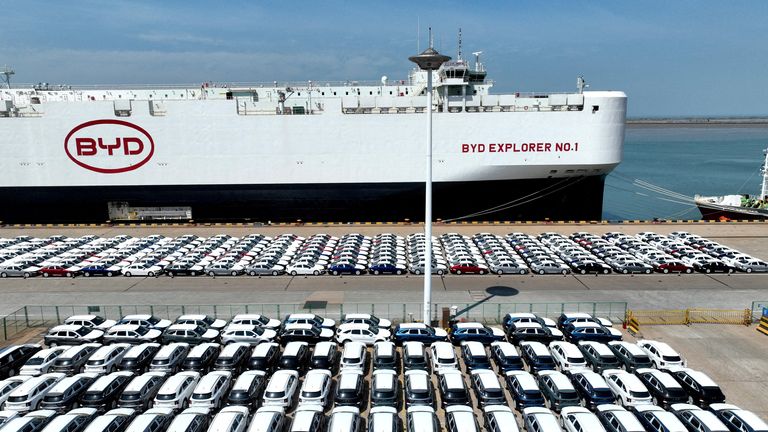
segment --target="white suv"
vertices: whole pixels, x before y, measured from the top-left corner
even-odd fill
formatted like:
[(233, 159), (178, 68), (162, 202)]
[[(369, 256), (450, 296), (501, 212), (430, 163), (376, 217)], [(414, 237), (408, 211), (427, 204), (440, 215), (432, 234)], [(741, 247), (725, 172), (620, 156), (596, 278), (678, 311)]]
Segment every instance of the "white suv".
[(652, 361), (656, 369), (667, 369), (670, 367), (686, 367), (686, 362), (681, 355), (667, 344), (663, 342), (648, 340), (641, 340), (636, 343), (642, 350), (646, 352)]
[(182, 409), (187, 405), (188, 399), (194, 390), (196, 385), (200, 379), (200, 373), (192, 371), (185, 371), (176, 374), (167, 379), (155, 396), (154, 400), (153, 407), (160, 408)]
[(298, 386), (299, 376), (298, 372), (293, 370), (278, 370), (272, 375), (267, 384), (263, 398), (263, 406), (279, 406), (285, 408), (290, 407), (293, 403), (294, 395)]
[(202, 377), (196, 385), (192, 393), (189, 405), (191, 407), (198, 407), (212, 409), (217, 409), (222, 406), (227, 392), (228, 392), (232, 378), (232, 373), (229, 371), (220, 371), (216, 370), (209, 373)]
[(314, 369), (307, 372), (300, 390), (299, 399), (300, 405), (316, 405), (324, 409), (328, 405), (330, 392), (332, 381), (332, 376), (330, 371), (323, 369)]
[(337, 329), (336, 338), (339, 343), (344, 343), (348, 341), (353, 341), (363, 343), (367, 345), (372, 345), (377, 342), (389, 340), (391, 332), (383, 328), (380, 328), (366, 324), (343, 324)]
[(562, 372), (574, 372), (590, 369), (582, 353), (577, 346), (571, 343), (559, 341), (552, 341), (548, 347), (554, 361)]
[(432, 369), (436, 372), (442, 369), (458, 369), (458, 364), (453, 345), (448, 342), (435, 342), (430, 346), (431, 354)]
[(603, 375), (609, 387), (621, 404), (628, 407), (632, 406), (647, 405), (652, 404), (652, 398), (648, 390), (638, 377), (631, 373), (622, 370), (614, 369), (604, 370)]

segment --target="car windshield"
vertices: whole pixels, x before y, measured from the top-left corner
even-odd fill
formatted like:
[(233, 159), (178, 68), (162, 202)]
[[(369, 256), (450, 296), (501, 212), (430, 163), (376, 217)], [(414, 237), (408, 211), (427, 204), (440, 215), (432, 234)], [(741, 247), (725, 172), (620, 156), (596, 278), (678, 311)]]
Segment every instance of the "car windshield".
[(141, 397), (139, 392), (126, 392), (121, 395), (120, 400), (125, 401), (130, 401), (137, 400)]
[(702, 390), (703, 395), (709, 398), (719, 398), (723, 397), (723, 393), (719, 387), (703, 387)]
[(75, 331), (78, 335), (83, 336), (87, 335), (91, 331), (89, 328), (85, 327), (81, 327)]
[(680, 362), (681, 360), (682, 359), (678, 356), (662, 356), (662, 358), (664, 361), (671, 362)]
[(103, 323), (104, 323), (105, 319), (103, 318), (95, 315), (91, 321), (92, 324), (97, 326)]
[(26, 365), (32, 366), (41, 365), (44, 363), (44, 359), (41, 357), (36, 357), (29, 359), (26, 363)]
[(594, 392), (594, 396), (599, 397), (612, 397), (613, 393), (608, 389), (595, 389)]
[(195, 393), (192, 395), (192, 399), (197, 400), (203, 400), (210, 399), (212, 395), (212, 393), (208, 392), (206, 393)]
[(301, 393), (303, 397), (312, 398), (316, 398), (321, 396), (321, 392), (319, 391), (305, 391)]
[(649, 398), (650, 396), (650, 394), (648, 392), (644, 391), (629, 391), (630, 395), (635, 398)]
[(285, 397), (285, 392), (283, 391), (279, 391), (277, 392), (266, 392), (265, 397), (268, 398), (274, 399), (281, 398)]
[(156, 397), (157, 400), (171, 400), (175, 399), (175, 394), (171, 393), (167, 394), (158, 394)]

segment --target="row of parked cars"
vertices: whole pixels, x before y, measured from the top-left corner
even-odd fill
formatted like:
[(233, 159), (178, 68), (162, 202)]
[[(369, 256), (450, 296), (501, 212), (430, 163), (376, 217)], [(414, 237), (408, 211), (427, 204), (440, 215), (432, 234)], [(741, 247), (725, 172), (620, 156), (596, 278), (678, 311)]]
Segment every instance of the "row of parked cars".
[[(703, 373), (687, 368), (683, 357), (666, 344), (657, 341), (586, 343), (522, 341), (517, 347), (509, 342), (458, 341), (458, 348), (442, 339), (427, 344), (416, 339), (426, 337), (418, 332), (398, 347), (391, 341), (376, 342), (370, 349), (360, 342), (290, 342), (282, 348), (276, 343), (264, 342), (252, 347), (241, 342), (223, 346), (207, 342), (194, 346), (176, 342), (165, 345), (146, 343), (130, 347), (91, 344), (43, 349), (33, 345), (9, 347), (0, 352), (0, 364), (10, 365), (9, 359), (24, 365), (6, 367), (2, 373), (15, 375), (0, 382), (0, 398), (6, 397), (0, 419), (6, 423), (2, 432), (24, 432), (73, 430), (151, 432), (163, 430), (284, 430), (361, 430), (367, 423), (360, 413), (370, 406), (367, 421), (368, 430), (401, 431), (399, 412), (405, 407), (405, 426), (409, 431), (436, 430), (469, 431), (480, 430), (472, 405), (482, 410), (485, 430), (502, 431), (519, 430), (512, 405), (521, 411), (526, 431), (545, 431), (746, 430), (763, 430), (765, 424), (753, 414), (726, 403), (718, 386)], [(564, 329), (586, 316), (565, 314), (557, 319), (509, 314), (507, 328), (525, 319)], [(428, 329), (439, 339), (446, 333), (415, 323), (403, 330)], [(446, 413), (442, 425), (436, 413), (441, 409)]]
[[(387, 233), (374, 236), (348, 234), (338, 237), (325, 234), (316, 234), (306, 238), (291, 234), (283, 234), (273, 238), (258, 234), (236, 237), (222, 234), (206, 238), (190, 235), (171, 238), (155, 235), (138, 238), (123, 235), (107, 238), (93, 236), (32, 238), (27, 236), (0, 239), (0, 277), (67, 276), (198, 276), (236, 276), (244, 274), (255, 276), (343, 274), (423, 274), (426, 270), (424, 233), (403, 236)], [(512, 233), (503, 237), (495, 234), (481, 233), (471, 236), (449, 233), (432, 238), (432, 274), (520, 274), (619, 273), (764, 272), (768, 271), (767, 262), (691, 233), (679, 231), (666, 235), (644, 232), (633, 236), (613, 231), (600, 236), (580, 231), (569, 236), (548, 232), (535, 237), (524, 233)]]

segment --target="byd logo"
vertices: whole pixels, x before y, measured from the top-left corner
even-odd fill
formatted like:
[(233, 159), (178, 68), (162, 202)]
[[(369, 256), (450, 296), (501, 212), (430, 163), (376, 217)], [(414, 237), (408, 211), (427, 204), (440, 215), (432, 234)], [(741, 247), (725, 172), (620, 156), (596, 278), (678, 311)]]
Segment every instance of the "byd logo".
[(121, 120), (104, 119), (86, 122), (75, 127), (65, 138), (65, 150), (68, 157), (76, 164), (86, 169), (100, 173), (111, 174), (127, 172), (137, 169), (147, 163), (154, 154), (154, 141), (147, 131), (137, 125)]

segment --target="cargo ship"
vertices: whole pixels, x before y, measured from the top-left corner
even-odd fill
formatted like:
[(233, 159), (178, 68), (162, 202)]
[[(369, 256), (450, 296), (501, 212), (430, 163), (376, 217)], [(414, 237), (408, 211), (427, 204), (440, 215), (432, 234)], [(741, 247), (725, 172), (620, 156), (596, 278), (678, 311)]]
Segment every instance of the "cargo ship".
[[(119, 86), (8, 85), (0, 91), (0, 219), (3, 223), (60, 222), (94, 222), (147, 219), (244, 220), (259, 222), (331, 221), (423, 221), (424, 177), (427, 148), (427, 71), (413, 69), (403, 81), (383, 77), (377, 82), (205, 83), (195, 85)], [(473, 62), (459, 57), (428, 73), (433, 73), (433, 214), (438, 220), (592, 220), (601, 218), (604, 179), (622, 160), (627, 98), (622, 91), (590, 91), (579, 76), (575, 92), (494, 94), (478, 52)]]
[(694, 200), (702, 215), (702, 218), (706, 220), (763, 220), (768, 219), (768, 148), (763, 151), (765, 157), (761, 169), (762, 179), (761, 190), (759, 196), (754, 196), (747, 194), (738, 194), (719, 196), (705, 196), (695, 195)]

